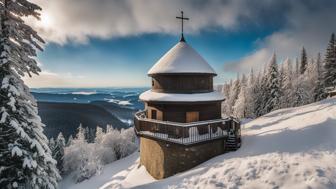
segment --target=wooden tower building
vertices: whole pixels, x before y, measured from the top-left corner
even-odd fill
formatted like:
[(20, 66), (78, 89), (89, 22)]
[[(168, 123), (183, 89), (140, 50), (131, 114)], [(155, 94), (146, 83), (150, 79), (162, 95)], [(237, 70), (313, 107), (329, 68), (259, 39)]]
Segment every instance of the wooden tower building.
[[(148, 75), (152, 78), (151, 89), (141, 94), (139, 98), (145, 103), (145, 110), (135, 114), (135, 130), (140, 139), (140, 155), (141, 163), (154, 178), (161, 179), (191, 168), (210, 158), (223, 153), (229, 150), (236, 150), (240, 145), (240, 127), (239, 122), (231, 118), (221, 118), (221, 104), (225, 97), (220, 92), (214, 91), (213, 82), (216, 73), (206, 61), (186, 42), (182, 33), (180, 41), (171, 49), (148, 71)], [(178, 18), (185, 19), (183, 16)]]

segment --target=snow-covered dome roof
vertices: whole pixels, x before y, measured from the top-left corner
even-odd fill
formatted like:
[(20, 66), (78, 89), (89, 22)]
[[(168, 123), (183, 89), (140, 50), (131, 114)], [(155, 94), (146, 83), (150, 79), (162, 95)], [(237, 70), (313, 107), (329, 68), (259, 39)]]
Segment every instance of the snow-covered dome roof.
[(216, 75), (216, 73), (213, 69), (195, 50), (185, 42), (180, 41), (161, 58), (148, 72), (148, 75), (159, 74), (185, 73), (201, 73), (212, 74)]

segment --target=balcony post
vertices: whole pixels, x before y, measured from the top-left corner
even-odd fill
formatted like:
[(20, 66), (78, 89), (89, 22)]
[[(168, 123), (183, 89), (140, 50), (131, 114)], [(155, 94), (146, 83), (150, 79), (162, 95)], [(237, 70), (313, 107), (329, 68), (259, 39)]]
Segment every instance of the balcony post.
[(182, 144), (184, 144), (185, 130), (186, 129), (182, 128)]

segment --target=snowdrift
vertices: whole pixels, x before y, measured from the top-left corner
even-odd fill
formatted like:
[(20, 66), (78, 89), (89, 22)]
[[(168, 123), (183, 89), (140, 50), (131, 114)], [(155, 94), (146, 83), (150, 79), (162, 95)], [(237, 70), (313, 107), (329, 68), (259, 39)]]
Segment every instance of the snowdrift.
[(96, 176), (82, 183), (75, 185), (67, 182), (66, 187), (63, 182), (61, 187), (66, 188), (97, 188), (101, 189), (120, 188), (129, 188), (133, 187), (140, 188), (227, 188), (293, 188), (297, 189), (304, 188), (336, 188), (336, 98), (334, 98), (300, 107), (277, 110), (259, 118), (244, 124), (242, 132), (243, 138), (242, 148), (235, 152), (231, 152), (214, 158), (190, 170), (160, 181), (154, 180), (139, 163), (138, 152), (129, 157), (106, 166), (102, 175)]

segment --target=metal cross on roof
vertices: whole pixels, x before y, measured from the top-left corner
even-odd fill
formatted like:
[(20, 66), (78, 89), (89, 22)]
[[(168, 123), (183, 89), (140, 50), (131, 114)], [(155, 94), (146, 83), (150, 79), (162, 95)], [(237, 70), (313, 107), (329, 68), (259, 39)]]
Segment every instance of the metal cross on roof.
[(181, 17), (176, 17), (176, 18), (181, 20), (181, 26), (182, 32), (181, 33), (181, 37), (180, 41), (184, 41), (183, 42), (185, 41), (183, 33), (183, 24), (184, 20), (189, 20), (189, 18), (183, 16), (183, 11), (181, 11)]

